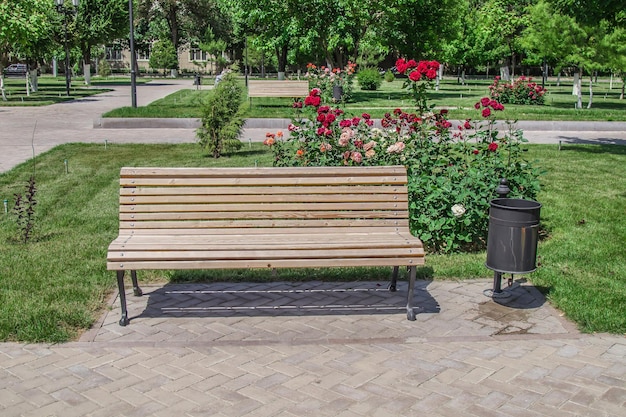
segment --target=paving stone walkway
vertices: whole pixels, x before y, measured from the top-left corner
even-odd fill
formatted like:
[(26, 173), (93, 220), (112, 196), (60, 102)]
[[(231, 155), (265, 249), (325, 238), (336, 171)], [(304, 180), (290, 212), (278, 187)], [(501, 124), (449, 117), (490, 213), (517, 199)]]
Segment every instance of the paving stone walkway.
[(406, 283), (400, 283), (397, 293), (388, 293), (385, 281), (352, 283), (176, 284), (143, 287), (144, 297), (135, 297), (128, 291), (130, 326), (119, 327), (119, 302), (115, 296), (98, 324), (75, 342), (58, 345), (0, 343), (0, 416), (282, 416), (454, 416), (602, 416), (621, 417), (626, 415), (626, 339), (620, 335), (582, 334), (543, 298), (538, 290), (522, 279), (507, 289), (512, 296), (495, 301), (482, 294), (492, 286), (490, 280), (417, 282), (416, 303), (420, 309), (416, 322), (406, 321), (405, 306)]

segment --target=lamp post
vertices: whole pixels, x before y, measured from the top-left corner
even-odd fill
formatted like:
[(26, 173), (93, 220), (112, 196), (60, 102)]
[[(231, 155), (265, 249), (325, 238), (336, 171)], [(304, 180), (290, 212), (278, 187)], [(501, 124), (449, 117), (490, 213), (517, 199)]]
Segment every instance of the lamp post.
[(131, 104), (132, 108), (137, 108), (136, 79), (136, 61), (134, 39), (134, 29), (133, 6), (133, 0), (129, 0), (129, 14), (130, 34), (129, 38), (131, 59), (131, 67), (130, 71), (131, 79)]
[(55, 0), (57, 11), (58, 12), (64, 15), (64, 37), (65, 59), (65, 67), (66, 89), (66, 95), (70, 97), (70, 67), (69, 51), (68, 40), (68, 15), (75, 15), (79, 4), (79, 0), (72, 0), (73, 8), (64, 7), (64, 0)]

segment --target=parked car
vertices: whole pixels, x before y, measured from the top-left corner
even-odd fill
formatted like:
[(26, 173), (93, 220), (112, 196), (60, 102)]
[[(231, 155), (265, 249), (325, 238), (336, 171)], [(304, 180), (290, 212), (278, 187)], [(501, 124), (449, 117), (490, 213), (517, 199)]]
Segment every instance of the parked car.
[(28, 70), (28, 66), (25, 64), (21, 64), (17, 63), (19, 64), (11, 64), (7, 67), (5, 68), (3, 72), (5, 77), (23, 77), (27, 74)]

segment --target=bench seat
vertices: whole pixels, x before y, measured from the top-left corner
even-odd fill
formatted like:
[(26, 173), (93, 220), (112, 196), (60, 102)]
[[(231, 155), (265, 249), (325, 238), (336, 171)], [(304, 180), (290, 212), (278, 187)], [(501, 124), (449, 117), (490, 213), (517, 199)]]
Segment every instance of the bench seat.
[(307, 96), (309, 92), (309, 85), (308, 81), (284, 80), (250, 80), (248, 83), (248, 96), (250, 100), (254, 97), (267, 97), (290, 98), (302, 98)]
[(120, 183), (120, 235), (108, 246), (107, 269), (117, 271), (122, 309), (121, 325), (128, 324), (124, 291), (124, 271), (130, 271), (136, 296), (141, 294), (136, 277), (136, 270), (273, 268), (393, 266), (391, 289), (395, 291), (398, 267), (405, 266), (410, 269), (407, 317), (415, 320), (412, 304), (416, 267), (424, 264), (423, 243), (409, 232), (407, 182), (405, 167), (315, 167), (311, 168), (122, 168)]

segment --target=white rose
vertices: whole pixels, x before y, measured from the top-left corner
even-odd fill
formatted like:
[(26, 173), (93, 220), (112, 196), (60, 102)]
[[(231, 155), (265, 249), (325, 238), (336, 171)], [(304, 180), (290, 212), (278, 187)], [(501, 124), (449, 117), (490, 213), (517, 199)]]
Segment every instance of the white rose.
[(452, 206), (451, 210), (453, 215), (458, 218), (462, 216), (463, 216), (466, 211), (466, 210), (463, 205), (459, 204), (456, 204)]

